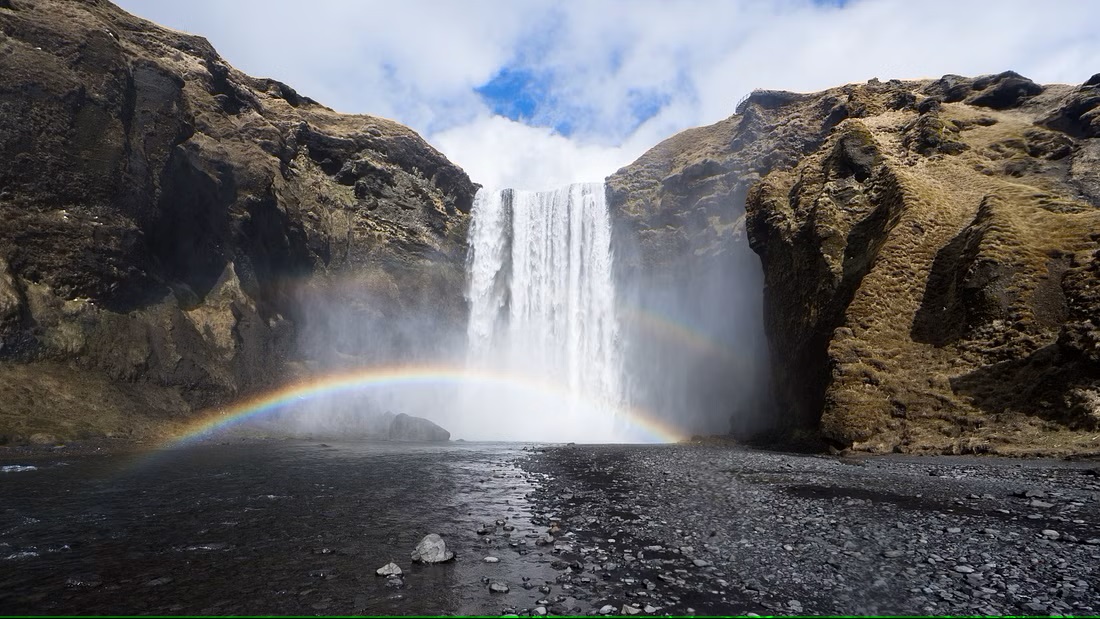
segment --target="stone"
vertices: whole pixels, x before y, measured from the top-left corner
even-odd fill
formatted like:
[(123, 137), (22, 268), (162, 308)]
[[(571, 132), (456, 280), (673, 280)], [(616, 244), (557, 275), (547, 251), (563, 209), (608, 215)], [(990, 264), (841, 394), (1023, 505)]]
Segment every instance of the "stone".
[(692, 562), (697, 567), (707, 567), (711, 565), (711, 562), (706, 560), (700, 559), (693, 559)]
[(975, 571), (973, 567), (966, 565), (957, 565), (954, 567), (954, 571), (963, 574), (970, 574)]
[(1041, 532), (1041, 536), (1047, 539), (1054, 540), (1060, 539), (1061, 535), (1058, 531), (1050, 529), (1046, 529)]
[(609, 615), (615, 612), (616, 608), (611, 605), (603, 605), (599, 610), (599, 614), (604, 615)]
[(401, 568), (393, 562), (391, 562), (376, 570), (376, 576), (388, 576), (395, 575), (400, 576), (402, 572)]
[(454, 559), (454, 555), (452, 551), (447, 550), (445, 541), (437, 534), (432, 533), (424, 537), (412, 553), (412, 560), (415, 562), (430, 564), (446, 562)]
[(621, 609), (621, 613), (624, 615), (634, 615), (638, 614), (642, 612), (642, 610), (633, 606), (624, 604)]
[(482, 560), (486, 563), (497, 563), (501, 560), (497, 557), (493, 556), (487, 556)]
[[(969, 97), (966, 102), (972, 105), (1001, 110), (1019, 106), (1026, 99), (1039, 94), (1043, 91), (1043, 87), (1024, 77), (1010, 71), (992, 77), (989, 84), (981, 88), (980, 92)], [(982, 77), (974, 81), (976, 86), (982, 86)]]
[(386, 437), (391, 441), (412, 442), (445, 442), (449, 440), (451, 433), (429, 420), (401, 413), (393, 417)]
[(491, 593), (509, 593), (509, 588), (507, 584), (500, 582), (491, 582), (488, 588)]

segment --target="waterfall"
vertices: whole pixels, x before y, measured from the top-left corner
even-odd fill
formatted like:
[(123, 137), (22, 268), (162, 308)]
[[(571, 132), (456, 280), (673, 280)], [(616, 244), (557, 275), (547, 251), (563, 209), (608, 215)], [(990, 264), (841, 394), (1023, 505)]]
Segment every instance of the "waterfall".
[(470, 406), (499, 408), (505, 423), (543, 434), (523, 436), (527, 440), (615, 441), (623, 420), (615, 419), (622, 402), (620, 348), (610, 245), (610, 223), (603, 184), (590, 182), (545, 192), (479, 190), (474, 202), (469, 239), (467, 299), (469, 303), (468, 362), (474, 368), (513, 375), (552, 385), (565, 396), (555, 401), (537, 399), (529, 392), (506, 394), (480, 391), (471, 398)]

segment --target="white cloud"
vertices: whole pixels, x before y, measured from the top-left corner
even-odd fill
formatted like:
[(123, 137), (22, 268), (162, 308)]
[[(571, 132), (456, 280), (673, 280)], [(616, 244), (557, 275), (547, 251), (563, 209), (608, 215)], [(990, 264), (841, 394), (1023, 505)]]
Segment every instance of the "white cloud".
[[(736, 100), (755, 87), (808, 91), (866, 79), (934, 77), (947, 73), (970, 75), (1013, 69), (1040, 82), (1080, 82), (1100, 69), (1100, 3), (1093, 2), (1005, 0), (995, 3), (961, 0), (918, 2), (907, 0), (856, 1), (842, 8), (815, 5), (807, 0), (773, 2), (609, 0), (556, 4), (549, 0), (397, 3), (315, 0), (307, 5), (287, 0), (191, 0), (121, 0), (122, 7), (167, 25), (207, 36), (229, 62), (249, 73), (274, 77), (337, 110), (386, 116), (412, 126), (484, 185), (532, 188), (602, 178), (662, 139), (684, 128), (714, 122), (732, 113)], [(553, 107), (539, 112), (533, 120), (542, 125), (568, 120), (576, 130), (569, 138), (493, 115), (474, 89), (514, 62), (546, 79)], [(630, 110), (640, 92), (663, 104), (656, 116), (638, 126)]]
[(630, 162), (634, 158), (622, 147), (612, 147), (581, 143), (577, 140), (564, 137), (547, 128), (533, 127), (498, 116), (486, 116), (432, 136), (434, 144), (453, 161), (467, 171), (471, 178), (489, 188), (510, 188), (535, 190), (564, 185), (573, 182), (599, 182), (612, 171)]

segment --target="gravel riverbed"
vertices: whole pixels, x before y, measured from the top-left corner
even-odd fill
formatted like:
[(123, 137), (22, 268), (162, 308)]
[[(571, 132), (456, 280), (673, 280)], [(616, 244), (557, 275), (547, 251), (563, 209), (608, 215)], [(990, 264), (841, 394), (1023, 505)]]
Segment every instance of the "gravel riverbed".
[(557, 579), (545, 586), (544, 606), (513, 609), (518, 614), (962, 614), (1085, 615), (1100, 611), (1100, 463), (965, 457), (828, 457), (691, 445), (647, 446), (568, 446), (530, 449), (516, 462), (537, 488), (530, 494), (534, 524), (547, 530), (531, 550), (552, 555)]

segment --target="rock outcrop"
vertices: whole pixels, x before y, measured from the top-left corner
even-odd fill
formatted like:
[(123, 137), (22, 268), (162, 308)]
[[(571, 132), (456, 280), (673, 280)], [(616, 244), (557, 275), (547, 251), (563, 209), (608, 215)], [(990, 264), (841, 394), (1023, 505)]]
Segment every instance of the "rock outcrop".
[(1080, 86), (1042, 86), (1009, 72), (972, 79), (949, 75), (938, 80), (871, 82), (809, 94), (756, 91), (730, 119), (671, 138), (610, 179), (617, 205), (656, 250), (644, 253), (656, 261), (691, 237), (712, 238), (732, 253), (744, 237), (728, 231), (743, 213), (748, 242), (760, 257), (764, 275), (764, 321), (770, 350), (777, 417), (787, 429), (810, 429), (837, 445), (866, 450), (1048, 452), (1100, 449), (1096, 432), (1100, 425), (1100, 172), (1100, 76)]
[(613, 219), (613, 248), (629, 368), (635, 398), (643, 409), (690, 433), (751, 436), (769, 428), (774, 421), (769, 403), (767, 351), (760, 312), (763, 279), (759, 262), (746, 241), (743, 203), (749, 189), (773, 163), (774, 153), (765, 152), (754, 140), (753, 119), (735, 116), (709, 127), (687, 130), (663, 142), (606, 179), (608, 205)]
[[(347, 336), (344, 326), (415, 320), (428, 313), (435, 324), (461, 329), (465, 314), (462, 292), (467, 214), (476, 188), (467, 175), (410, 130), (386, 119), (338, 114), (275, 80), (249, 77), (227, 65), (205, 39), (155, 26), (102, 0), (13, 0), (0, 4), (0, 298), (0, 434), (11, 438), (44, 431), (62, 438), (110, 433), (136, 436), (155, 432), (165, 422), (309, 370), (326, 354), (354, 359), (386, 345), (378, 333), (369, 343)], [(400, 331), (386, 331), (387, 338), (403, 339)]]
[(399, 412), (390, 422), (387, 436), (388, 440), (404, 442), (447, 442), (450, 438), (450, 432), (427, 419), (407, 415)]

